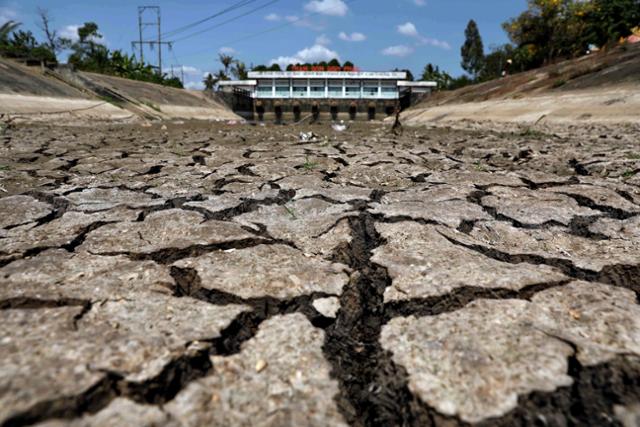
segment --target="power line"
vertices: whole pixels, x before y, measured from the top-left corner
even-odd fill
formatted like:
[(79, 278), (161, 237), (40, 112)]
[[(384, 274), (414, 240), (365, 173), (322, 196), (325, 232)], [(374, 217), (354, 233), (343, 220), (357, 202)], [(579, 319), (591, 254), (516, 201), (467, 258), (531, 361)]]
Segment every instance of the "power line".
[[(282, 24), (260, 31), (256, 32), (232, 41), (223, 44), (227, 45), (231, 45), (237, 43), (265, 34), (279, 30), (295, 24), (308, 18), (317, 15), (321, 14), (321, 12), (313, 12), (294, 19), (289, 20)], [(358, 0), (348, 0), (343, 3), (351, 4)], [(336, 9), (342, 6), (335, 6), (337, 7), (327, 9), (323, 11)]]
[[(321, 14), (321, 12), (312, 12), (314, 13), (309, 13), (295, 19), (288, 20), (287, 22), (268, 28), (264, 30), (249, 34), (245, 36), (235, 40), (228, 42), (223, 43), (222, 45), (229, 46), (255, 37), (282, 29), (292, 25), (305, 19)], [(200, 50), (187, 55), (182, 58), (188, 58), (206, 52), (210, 50), (209, 48)], [(358, 0), (346, 0), (345, 3), (350, 5)], [(326, 9), (329, 10), (337, 9), (338, 7)]]
[(167, 32), (162, 35), (166, 37), (169, 36), (173, 36), (180, 33), (199, 25), (213, 19), (257, 1), (258, 0), (242, 0), (234, 4), (209, 16), (202, 19)]
[(201, 34), (218, 28), (222, 26), (235, 21), (249, 15), (254, 13), (271, 5), (281, 0), (272, 0), (267, 3), (258, 7), (252, 9), (240, 15), (234, 17), (215, 25), (196, 32), (175, 40), (174, 43), (176, 43), (196, 36)]

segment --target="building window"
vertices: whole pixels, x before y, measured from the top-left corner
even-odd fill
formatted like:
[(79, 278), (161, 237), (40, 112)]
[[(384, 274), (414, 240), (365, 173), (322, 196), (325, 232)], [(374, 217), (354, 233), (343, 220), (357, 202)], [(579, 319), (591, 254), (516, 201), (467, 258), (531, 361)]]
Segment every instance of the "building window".
[(378, 93), (378, 84), (376, 83), (365, 83), (364, 86), (363, 90), (364, 96), (371, 97), (377, 97)]
[(398, 94), (398, 91), (397, 84), (388, 83), (384, 83), (381, 89), (382, 97), (385, 98), (397, 98)]
[(307, 85), (306, 81), (295, 81), (294, 79), (293, 84), (293, 96), (296, 97), (306, 97), (307, 95)]
[(346, 96), (349, 97), (360, 97), (360, 84), (356, 85), (353, 83), (349, 82), (346, 86)]
[(267, 96), (272, 96), (272, 86), (258, 86), (257, 91), (258, 92), (258, 96), (264, 97)]
[(275, 84), (276, 84), (276, 96), (281, 97), (289, 97), (290, 93), (289, 82), (288, 80), (277, 80)]
[(330, 97), (342, 97), (342, 84), (337, 82), (329, 82), (328, 92)]
[(318, 97), (324, 97), (325, 89), (324, 81), (312, 80), (310, 83), (311, 97), (317, 98)]

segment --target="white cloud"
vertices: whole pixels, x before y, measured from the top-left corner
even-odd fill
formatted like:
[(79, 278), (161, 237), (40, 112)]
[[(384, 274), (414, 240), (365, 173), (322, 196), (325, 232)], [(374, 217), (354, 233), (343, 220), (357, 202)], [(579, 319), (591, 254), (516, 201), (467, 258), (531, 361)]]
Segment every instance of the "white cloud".
[(348, 11), (348, 7), (343, 0), (313, 0), (305, 5), (305, 10), (309, 11), (309, 12), (332, 16), (345, 16)]
[(404, 45), (395, 45), (397, 46), (392, 46), (385, 48), (382, 52), (383, 55), (388, 56), (406, 57), (414, 52), (414, 48)]
[(451, 48), (450, 44), (448, 42), (439, 40), (427, 37), (420, 37), (420, 43), (423, 44), (429, 45), (443, 49), (448, 50), (452, 49)]
[(315, 43), (317, 45), (321, 45), (325, 46), (331, 44), (331, 41), (324, 33), (316, 38)]
[(296, 15), (289, 15), (284, 17), (284, 20), (298, 27), (308, 28), (317, 31), (321, 31), (325, 29), (324, 25), (315, 23), (306, 17), (300, 17)]
[(191, 90), (203, 90), (204, 88), (204, 83), (201, 81), (190, 81), (185, 83), (185, 88)]
[(0, 25), (1, 25), (9, 21), (15, 21), (18, 17), (18, 13), (13, 9), (12, 8), (3, 6), (4, 7), (0, 7)]
[(238, 52), (234, 49), (230, 47), (222, 47), (219, 49), (219, 53), (223, 54), (230, 55), (237, 53)]
[(271, 14), (266, 15), (264, 19), (268, 21), (279, 21), (282, 19), (279, 15), (275, 13), (271, 13)]
[(414, 0), (414, 4), (420, 7), (421, 7), (426, 5), (426, 0)]
[(202, 71), (195, 67), (191, 66), (182, 66), (182, 68), (186, 75), (187, 74), (195, 75), (199, 75), (203, 72)]
[(419, 37), (419, 34), (414, 24), (410, 22), (397, 26), (397, 30), (400, 34), (411, 37)]
[(342, 40), (352, 42), (360, 42), (366, 40), (366, 36), (363, 34), (358, 32), (354, 32), (350, 34), (348, 34), (344, 32), (340, 32), (338, 37)]
[(448, 42), (428, 37), (425, 37), (421, 35), (414, 24), (408, 21), (407, 23), (397, 26), (397, 30), (400, 34), (416, 39), (418, 45), (428, 45), (436, 47), (447, 50), (452, 49)]
[(281, 56), (270, 61), (269, 65), (278, 64), (283, 68), (290, 64), (303, 63), (315, 63), (325, 61), (329, 61), (335, 58), (339, 60), (340, 58), (339, 54), (335, 51), (329, 49), (325, 46), (317, 44), (315, 45), (301, 50), (292, 56)]
[(181, 68), (185, 76), (201, 76), (203, 73), (203, 71), (195, 67), (191, 66), (184, 66), (179, 67), (173, 67), (173, 71), (171, 67), (167, 67), (163, 69), (164, 73), (171, 74), (172, 70), (175, 76), (180, 76), (181, 72)]
[(78, 33), (79, 25), (67, 25), (61, 30), (60, 31), (60, 37), (62, 37), (70, 40), (74, 42), (77, 42), (79, 38)]

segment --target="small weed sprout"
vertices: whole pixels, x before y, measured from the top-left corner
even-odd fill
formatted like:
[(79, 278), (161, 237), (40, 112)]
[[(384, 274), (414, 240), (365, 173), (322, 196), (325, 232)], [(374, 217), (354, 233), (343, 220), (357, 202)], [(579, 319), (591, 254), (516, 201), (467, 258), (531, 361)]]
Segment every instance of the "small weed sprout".
[(317, 167), (317, 163), (313, 162), (310, 161), (308, 157), (305, 157), (305, 163), (303, 164), (303, 168), (306, 170), (312, 170), (316, 168)]
[(531, 128), (532, 127), (529, 127), (520, 134), (520, 136), (535, 139), (541, 139), (547, 136), (545, 133)]
[(161, 109), (156, 105), (151, 102), (147, 101), (142, 101), (143, 104), (154, 110), (158, 112), (161, 112)]
[(298, 219), (294, 210), (291, 208), (285, 205), (283, 206), (286, 211), (293, 221)]
[(483, 172), (487, 170), (486, 166), (484, 165), (479, 161), (477, 161), (474, 165), (476, 170), (481, 171)]

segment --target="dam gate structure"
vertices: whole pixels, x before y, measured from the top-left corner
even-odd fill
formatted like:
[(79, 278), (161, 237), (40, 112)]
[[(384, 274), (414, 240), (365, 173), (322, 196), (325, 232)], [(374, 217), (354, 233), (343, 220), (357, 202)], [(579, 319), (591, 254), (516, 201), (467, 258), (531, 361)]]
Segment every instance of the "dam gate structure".
[(222, 96), (236, 113), (248, 119), (261, 121), (266, 120), (297, 122), (305, 118), (339, 120), (373, 120), (382, 119), (393, 114), (398, 107), (405, 109), (427, 96), (438, 86), (435, 82), (419, 82), (407, 81), (407, 72), (319, 71), (263, 71), (259, 72), (248, 72), (248, 80), (223, 81), (219, 83), (219, 90)]

